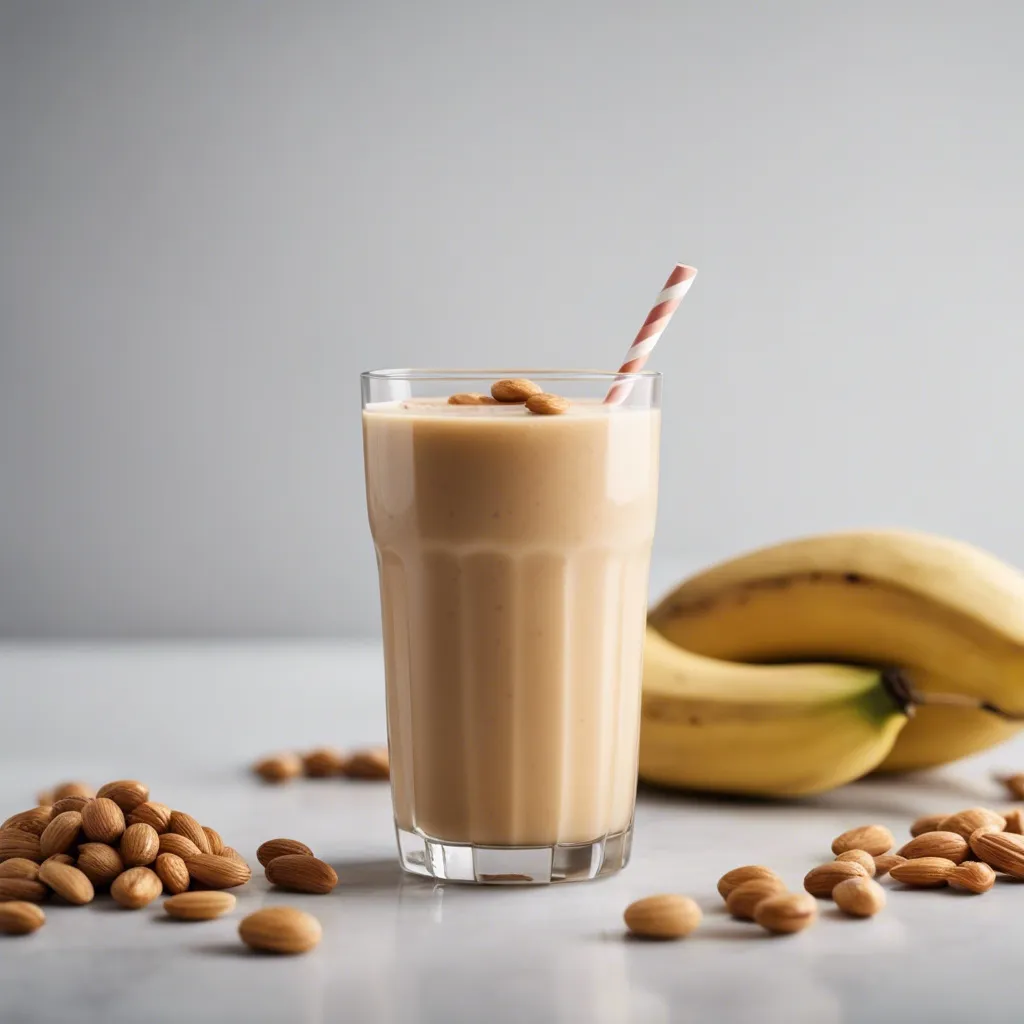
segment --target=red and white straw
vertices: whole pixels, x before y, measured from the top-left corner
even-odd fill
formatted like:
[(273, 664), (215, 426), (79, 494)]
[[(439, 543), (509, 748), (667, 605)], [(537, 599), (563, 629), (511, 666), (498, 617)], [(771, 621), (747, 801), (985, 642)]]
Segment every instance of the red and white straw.
[[(647, 359), (691, 285), (697, 273), (696, 268), (678, 263), (670, 275), (628, 351), (618, 372), (623, 374), (637, 372), (645, 365)], [(616, 404), (624, 401), (631, 389), (631, 381), (622, 381), (613, 385), (605, 399), (605, 403)]]

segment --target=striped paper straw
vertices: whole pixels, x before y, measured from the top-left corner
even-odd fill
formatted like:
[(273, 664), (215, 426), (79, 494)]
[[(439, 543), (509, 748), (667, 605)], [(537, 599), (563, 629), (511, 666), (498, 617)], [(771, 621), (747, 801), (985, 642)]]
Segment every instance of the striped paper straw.
[[(618, 373), (638, 372), (646, 364), (647, 359), (691, 285), (697, 273), (696, 268), (678, 263), (670, 275), (628, 351)], [(621, 381), (612, 386), (604, 401), (609, 404), (618, 404), (625, 400), (631, 390), (632, 381)]]

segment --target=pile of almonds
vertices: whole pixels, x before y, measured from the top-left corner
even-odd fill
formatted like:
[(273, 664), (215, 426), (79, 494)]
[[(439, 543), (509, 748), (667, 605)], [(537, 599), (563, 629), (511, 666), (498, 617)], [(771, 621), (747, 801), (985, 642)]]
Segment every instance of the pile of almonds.
[[(1024, 879), (1024, 813), (1019, 808), (1001, 814), (980, 806), (950, 814), (928, 815), (911, 824), (911, 840), (892, 853), (896, 840), (889, 828), (877, 824), (858, 826), (833, 839), (832, 848), (834, 859), (812, 868), (803, 879), (804, 893), (790, 893), (777, 873), (764, 865), (748, 865), (728, 871), (717, 884), (729, 914), (740, 920), (752, 920), (771, 933), (796, 933), (813, 924), (818, 917), (816, 899), (830, 899), (849, 917), (869, 918), (886, 906), (886, 892), (877, 880), (887, 875), (907, 888), (951, 888), (978, 895), (992, 890), (998, 872)], [(628, 907), (623, 918), (631, 933), (650, 938), (680, 938), (691, 934), (701, 922), (701, 909), (691, 898), (678, 895), (658, 895), (639, 900)]]
[(266, 782), (275, 784), (289, 782), (302, 775), (311, 778), (344, 777), (359, 780), (387, 780), (390, 776), (388, 750), (384, 747), (365, 748), (346, 754), (332, 747), (320, 747), (303, 754), (292, 752), (279, 753), (262, 758), (252, 766), (253, 772)]
[(562, 396), (546, 392), (533, 381), (522, 378), (510, 378), (497, 381), (492, 385), (490, 396), (474, 393), (459, 393), (451, 395), (447, 404), (472, 406), (503, 404), (509, 405), (516, 404), (524, 405), (529, 412), (539, 415), (558, 415), (568, 410), (570, 402)]

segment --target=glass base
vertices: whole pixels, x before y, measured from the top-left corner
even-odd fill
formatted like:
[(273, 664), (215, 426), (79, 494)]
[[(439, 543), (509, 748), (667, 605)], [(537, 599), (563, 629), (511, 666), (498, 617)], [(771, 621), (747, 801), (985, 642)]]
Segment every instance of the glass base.
[(400, 861), (404, 870), (412, 874), (444, 881), (483, 884), (542, 884), (593, 879), (613, 874), (626, 866), (630, 857), (632, 837), (632, 823), (628, 829), (582, 844), (557, 844), (533, 847), (494, 847), (444, 842), (419, 833), (396, 827)]

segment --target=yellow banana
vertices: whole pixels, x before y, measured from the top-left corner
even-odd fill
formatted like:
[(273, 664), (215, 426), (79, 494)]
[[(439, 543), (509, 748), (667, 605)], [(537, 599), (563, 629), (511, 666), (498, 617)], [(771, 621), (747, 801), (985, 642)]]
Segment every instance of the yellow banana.
[[(683, 583), (651, 611), (649, 623), (673, 643), (705, 656), (745, 662), (824, 661), (900, 667), (918, 693), (957, 695), (998, 706), (1016, 715), (1024, 714), (1024, 576), (983, 551), (957, 541), (909, 531), (877, 530), (815, 536), (769, 547), (714, 566)], [(952, 761), (1003, 741), (1021, 727), (982, 710), (923, 705), (899, 737), (880, 769), (896, 771), (923, 768)]]
[(648, 627), (645, 651), (639, 758), (639, 776), (647, 782), (699, 790), (763, 796), (799, 796), (825, 791), (869, 773), (884, 759), (907, 720), (903, 695), (897, 676), (876, 669), (825, 664), (759, 666), (725, 662), (697, 655), (677, 647)]

